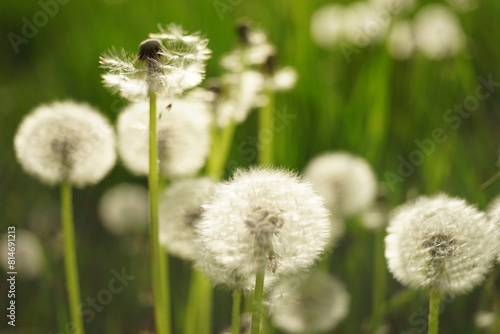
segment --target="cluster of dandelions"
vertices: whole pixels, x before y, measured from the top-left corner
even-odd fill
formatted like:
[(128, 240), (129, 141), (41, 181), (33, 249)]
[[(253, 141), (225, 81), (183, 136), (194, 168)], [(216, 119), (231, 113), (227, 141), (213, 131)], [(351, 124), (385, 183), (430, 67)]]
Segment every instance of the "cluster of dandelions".
[(370, 1), (358, 1), (346, 6), (338, 4), (330, 4), (320, 8), (312, 16), (310, 29), (312, 38), (318, 46), (330, 50), (338, 46), (345, 52), (350, 53), (349, 48), (360, 48), (385, 41), (388, 53), (395, 59), (400, 60), (408, 59), (417, 51), (429, 59), (438, 60), (455, 56), (465, 48), (465, 36), (459, 19), (456, 13), (472, 10), (476, 7), (475, 0), (448, 0), (449, 5), (439, 4), (429, 4), (417, 9), (416, 1), (410, 0), (372, 0)]

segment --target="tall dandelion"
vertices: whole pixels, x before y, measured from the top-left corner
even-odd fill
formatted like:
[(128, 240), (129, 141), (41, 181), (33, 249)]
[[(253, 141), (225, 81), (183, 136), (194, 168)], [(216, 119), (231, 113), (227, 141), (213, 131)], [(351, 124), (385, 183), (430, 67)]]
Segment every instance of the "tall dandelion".
[(116, 157), (114, 133), (108, 121), (93, 108), (86, 104), (65, 101), (39, 106), (30, 115), (26, 116), (19, 127), (14, 140), (14, 145), (18, 161), (26, 172), (38, 178), (43, 182), (52, 185), (61, 183), (61, 218), (63, 226), (64, 236), (66, 277), (71, 319), (75, 329), (84, 332), (80, 306), (81, 302), (78, 279), (75, 246), (72, 205), (72, 186), (81, 187), (99, 182), (110, 170), (114, 165)]
[(294, 175), (286, 171), (254, 168), (249, 170), (238, 170), (230, 181), (217, 187), (211, 203), (206, 206), (198, 231), (204, 257), (208, 258), (209, 265), (201, 263), (201, 268), (217, 283), (224, 283), (220, 279), (227, 279), (230, 284), (238, 284), (242, 289), (254, 290), (254, 300), (252, 320), (252, 334), (258, 333), (261, 313), (264, 288), (268, 288), (276, 278), (294, 274), (313, 265), (328, 244), (330, 228), (327, 209), (323, 205), (323, 201), (313, 190), (310, 184), (302, 181)]
[(438, 324), (439, 302), (444, 295), (455, 295), (465, 293), (482, 282), (492, 265), (493, 261), (497, 254), (497, 235), (494, 224), (474, 207), (467, 204), (464, 200), (442, 194), (431, 197), (420, 197), (416, 201), (403, 205), (395, 210), (389, 224), (385, 241), (386, 247), (385, 253), (389, 270), (399, 282), (411, 288), (425, 288), (430, 290), (429, 319), (429, 333), (434, 334), (438, 332)]
[(205, 69), (205, 63), (210, 57), (211, 51), (207, 48), (208, 40), (203, 38), (198, 34), (187, 34), (180, 26), (172, 24), (166, 27), (159, 26), (159, 33), (150, 34), (148, 39), (139, 44), (139, 53), (131, 55), (126, 52), (113, 50), (103, 55), (100, 59), (101, 66), (107, 71), (103, 76), (104, 85), (110, 88), (131, 101), (141, 101), (149, 99), (149, 148), (148, 175), (150, 207), (150, 240), (152, 264), (152, 279), (155, 302), (155, 317), (158, 334), (170, 333), (170, 301), (168, 281), (168, 258), (160, 247), (159, 238), (158, 215), (159, 180), (159, 150), (161, 136), (157, 128), (157, 123), (162, 111), (157, 112), (157, 96), (171, 98), (179, 95), (200, 84), (204, 77)]

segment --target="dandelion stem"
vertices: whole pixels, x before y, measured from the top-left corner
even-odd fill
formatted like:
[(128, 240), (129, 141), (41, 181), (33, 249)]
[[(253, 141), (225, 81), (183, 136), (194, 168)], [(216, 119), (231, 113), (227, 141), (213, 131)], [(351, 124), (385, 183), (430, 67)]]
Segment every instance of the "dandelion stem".
[(78, 272), (75, 247), (75, 241), (72, 205), (72, 190), (71, 186), (67, 181), (63, 181), (61, 185), (61, 214), (64, 236), (65, 260), (66, 281), (69, 301), (69, 306), (71, 321), (76, 332), (84, 334), (84, 329), (80, 307), (81, 301), (79, 287)]
[(240, 318), (241, 300), (242, 294), (241, 290), (234, 290), (232, 296), (232, 334), (239, 334)]
[(271, 166), (274, 162), (274, 131), (273, 127), (274, 119), (274, 92), (271, 90), (267, 90), (268, 103), (260, 109), (259, 114), (259, 163), (263, 166)]
[(430, 292), (429, 306), (428, 329), (428, 334), (438, 334), (439, 320), (439, 308), (442, 295), (441, 292), (438, 291), (434, 289), (431, 289)]
[(159, 189), (159, 179), (157, 138), (156, 109), (156, 93), (149, 91), (149, 108), (150, 106), (149, 121), (150, 130), (149, 139), (149, 174), (148, 178), (149, 192), (150, 218), (150, 247), (152, 263), (152, 281), (154, 298), (155, 318), (158, 334), (170, 334), (170, 310), (168, 297), (167, 275), (167, 254), (162, 254), (159, 241), (158, 207)]
[(232, 142), (236, 125), (235, 121), (231, 121), (228, 125), (222, 129), (216, 127), (213, 131), (212, 143), (212, 147), (211, 154), (207, 166), (207, 175), (211, 177), (215, 180), (219, 180), (223, 173), (226, 162)]
[(264, 288), (265, 268), (260, 268), (256, 275), (255, 288), (253, 302), (252, 319), (251, 330), (251, 334), (259, 334), (260, 330), (260, 322), (262, 311), (263, 292)]
[(384, 237), (385, 233), (384, 229), (378, 228), (375, 233), (374, 248), (374, 274), (372, 304), (372, 331), (375, 332), (381, 324), (386, 305), (386, 273), (384, 249)]

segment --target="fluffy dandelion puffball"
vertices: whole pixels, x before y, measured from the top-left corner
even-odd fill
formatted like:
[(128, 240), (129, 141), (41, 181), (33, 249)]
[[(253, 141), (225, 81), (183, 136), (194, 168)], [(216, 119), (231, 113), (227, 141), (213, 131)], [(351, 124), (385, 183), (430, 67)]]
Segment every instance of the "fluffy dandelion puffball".
[(329, 49), (336, 45), (343, 40), (344, 28), (344, 6), (337, 4), (328, 4), (318, 9), (311, 17), (310, 30), (311, 37), (316, 44), (322, 48)]
[(40, 106), (24, 118), (15, 136), (14, 145), (18, 161), (26, 172), (51, 185), (66, 181), (79, 187), (99, 182), (110, 170), (114, 166), (116, 158), (114, 132), (108, 121), (89, 105), (70, 101), (65, 101)]
[(195, 241), (195, 231), (203, 213), (203, 205), (208, 204), (215, 189), (216, 183), (208, 178), (183, 180), (173, 183), (163, 194), (160, 200), (159, 217), (160, 241), (170, 254), (188, 260), (194, 260), (197, 253), (198, 246)]
[(199, 241), (203, 249), (201, 254), (209, 260), (206, 266), (202, 259), (200, 266), (214, 282), (234, 286), (240, 284), (239, 288), (252, 289), (256, 273), (261, 270), (266, 270), (266, 289), (276, 277), (292, 274), (311, 267), (328, 244), (330, 227), (328, 211), (323, 204), (323, 199), (314, 192), (310, 184), (302, 181), (296, 176), (285, 170), (254, 169), (238, 170), (230, 181), (216, 188), (211, 204), (207, 205), (198, 227)]
[(414, 21), (414, 25), (415, 41), (417, 49), (430, 59), (438, 60), (458, 54), (465, 46), (465, 36), (462, 30), (460, 22), (455, 13), (446, 6), (438, 4), (431, 4), (420, 9), (416, 15)]
[(385, 254), (390, 272), (403, 284), (412, 288), (428, 288), (437, 290), (451, 295), (465, 293), (481, 282), (491, 267), (493, 260), (497, 254), (497, 235), (494, 224), (474, 207), (469, 205), (463, 200), (441, 194), (433, 197), (420, 197), (416, 201), (403, 205), (395, 210), (387, 229), (388, 234), (385, 239)]
[[(209, 103), (186, 98), (173, 100), (158, 100), (157, 106), (158, 112), (157, 130), (158, 134), (158, 151), (160, 163), (160, 170), (163, 175), (169, 177), (181, 177), (195, 174), (204, 164), (209, 151), (210, 141), (210, 130), (211, 116)], [(119, 154), (126, 168), (136, 175), (147, 175), (149, 170), (149, 104), (145, 102), (132, 103), (124, 109), (119, 116), (117, 125), (118, 133), (118, 148)]]
[[(38, 277), (42, 273), (44, 265), (44, 249), (40, 240), (37, 235), (27, 230), (16, 229), (15, 240), (15, 268), (18, 275), (22, 278), (28, 280)], [(7, 272), (14, 271), (9, 268), (7, 254), (10, 252), (9, 247), (9, 241), (14, 241), (14, 240), (9, 240), (8, 234), (1, 235), (0, 244), (0, 250), (2, 253), (2, 260), (0, 264)]]
[(119, 51), (113, 49), (100, 56), (100, 64), (107, 72), (102, 76), (104, 85), (110, 88), (131, 101), (137, 101), (146, 99), (150, 91), (154, 92), (160, 96), (169, 97), (181, 94), (186, 90), (199, 85), (205, 76), (205, 63), (210, 57), (211, 51), (207, 48), (208, 40), (203, 38), (198, 34), (187, 34), (180, 26), (172, 24), (166, 27), (159, 26), (159, 33), (150, 34), (150, 39), (141, 43), (139, 54), (130, 54), (123, 50)]
[(348, 312), (350, 297), (343, 284), (334, 277), (324, 272), (314, 272), (314, 273), (286, 279), (280, 282), (272, 289), (269, 299), (271, 318), (272, 323), (277, 327), (290, 333), (300, 333), (332, 330), (337, 324), (347, 316)]
[(148, 219), (148, 196), (147, 191), (143, 186), (125, 183), (113, 187), (105, 192), (99, 203), (99, 215), (104, 226), (112, 233), (119, 235), (125, 234), (131, 232), (137, 232), (144, 231), (147, 227)]
[(370, 166), (363, 158), (355, 156), (345, 152), (335, 152), (321, 155), (313, 159), (307, 166), (304, 172), (305, 177), (310, 181), (318, 193), (325, 198), (326, 203), (329, 209), (333, 212), (338, 212), (343, 215), (347, 216), (359, 213), (369, 207), (373, 202), (377, 193), (377, 184), (375, 176)]
[(415, 48), (415, 44), (413, 34), (413, 29), (411, 23), (408, 21), (398, 21), (393, 24), (388, 35), (386, 44), (388, 53), (396, 60), (404, 60), (410, 58), (413, 53)]

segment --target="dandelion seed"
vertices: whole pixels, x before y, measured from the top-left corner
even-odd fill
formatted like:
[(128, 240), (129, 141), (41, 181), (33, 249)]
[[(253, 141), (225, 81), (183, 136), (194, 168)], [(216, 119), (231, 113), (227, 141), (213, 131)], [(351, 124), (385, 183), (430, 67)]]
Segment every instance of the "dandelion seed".
[(203, 212), (202, 206), (208, 204), (216, 185), (210, 178), (201, 178), (179, 181), (174, 183), (164, 192), (160, 200), (159, 220), (160, 236), (160, 241), (170, 254), (188, 260), (194, 260), (198, 251), (198, 246), (195, 241), (195, 231)]
[(437, 4), (431, 4), (420, 9), (416, 15), (414, 21), (414, 25), (415, 41), (417, 49), (430, 59), (437, 60), (457, 55), (465, 46), (465, 36), (463, 32), (459, 21), (455, 14), (446, 6)]
[(125, 183), (116, 186), (108, 190), (102, 197), (99, 203), (99, 215), (104, 226), (111, 232), (117, 235), (144, 231), (147, 227), (148, 219), (148, 198), (147, 191), (143, 186)]
[(198, 265), (217, 283), (226, 284), (233, 288), (252, 289), (257, 271), (266, 270), (266, 288), (277, 277), (292, 274), (310, 267), (327, 246), (330, 226), (328, 218), (328, 211), (324, 208), (322, 199), (316, 195), (309, 184), (301, 181), (295, 176), (286, 171), (278, 170), (252, 169), (247, 171), (238, 170), (231, 181), (219, 186), (215, 192), (211, 204), (207, 205), (198, 229), (199, 239), (203, 249)]
[(104, 54), (100, 58), (101, 67), (107, 71), (102, 77), (105, 86), (110, 88), (129, 100), (138, 101), (146, 99), (150, 91), (161, 97), (170, 97), (182, 94), (185, 90), (190, 89), (200, 84), (204, 77), (206, 60), (210, 58), (211, 51), (207, 48), (208, 40), (200, 37), (199, 34), (186, 34), (181, 27), (173, 24), (166, 27), (159, 26), (160, 33), (150, 34), (150, 39), (140, 43), (139, 55), (133, 55), (123, 51), (117, 51), (113, 49)]
[(324, 197), (328, 208), (333, 212), (338, 212), (342, 215), (347, 216), (353, 215), (361, 212), (369, 207), (373, 202), (376, 196), (377, 190), (377, 185), (375, 176), (369, 164), (362, 158), (343, 152), (323, 154), (313, 159), (306, 168), (304, 174), (319, 194)]
[[(38, 236), (30, 231), (17, 229), (15, 236), (15, 270), (20, 278), (28, 280), (35, 279), (42, 274), (44, 265), (44, 249)], [(7, 260), (8, 249), (9, 247), (8, 242), (14, 240), (8, 239), (8, 234), (4, 234), (0, 240), (0, 251), (4, 254), (0, 265), (8, 272), (14, 271), (9, 268)]]
[[(497, 236), (497, 240), (499, 240), (500, 242), (500, 196), (498, 196), (492, 200), (488, 206), (486, 210), (487, 216), (490, 221), (496, 226)], [(497, 258), (497, 262), (500, 263), (500, 248), (498, 248), (497, 251), (498, 255)]]
[(406, 204), (396, 209), (387, 230), (388, 234), (385, 240), (386, 248), (385, 253), (389, 269), (396, 279), (403, 284), (413, 288), (429, 288), (436, 291), (453, 295), (467, 292), (482, 281), (491, 267), (493, 258), (497, 255), (496, 236), (494, 224), (486, 219), (485, 215), (461, 199), (453, 198), (442, 194), (432, 197), (421, 197), (412, 203)]
[(412, 27), (411, 23), (407, 21), (398, 21), (393, 24), (387, 38), (387, 51), (394, 59), (399, 60), (404, 60), (410, 58), (413, 53), (415, 48), (415, 44)]
[[(162, 117), (158, 119), (158, 147), (161, 173), (168, 177), (181, 177), (195, 174), (204, 164), (209, 150), (211, 113), (207, 102), (191, 99), (189, 96), (181, 100), (158, 100), (158, 114), (165, 113)], [(123, 110), (119, 116), (117, 125), (118, 135), (118, 148), (119, 154), (127, 169), (138, 175), (147, 175), (149, 170), (149, 112), (149, 104), (145, 102), (138, 102), (130, 105)]]
[(330, 331), (342, 320), (347, 316), (350, 298), (342, 283), (332, 276), (322, 272), (316, 272), (291, 278), (281, 281), (272, 289), (269, 299), (271, 318), (273, 324), (277, 327), (290, 333), (298, 333), (322, 331)]
[(39, 106), (22, 121), (14, 140), (14, 144), (18, 161), (26, 172), (51, 185), (65, 181), (79, 187), (99, 182), (110, 170), (114, 165), (116, 157), (114, 133), (108, 121), (93, 108), (86, 104), (65, 101)]

